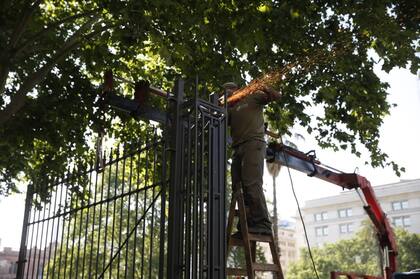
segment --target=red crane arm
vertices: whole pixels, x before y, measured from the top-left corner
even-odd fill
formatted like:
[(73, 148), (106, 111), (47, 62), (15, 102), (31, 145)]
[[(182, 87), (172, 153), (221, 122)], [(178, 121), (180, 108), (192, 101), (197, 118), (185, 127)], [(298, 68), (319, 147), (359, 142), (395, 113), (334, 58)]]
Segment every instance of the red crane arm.
[(313, 151), (306, 153), (300, 151), (282, 144), (274, 143), (270, 143), (267, 149), (267, 162), (277, 163), (283, 166), (287, 166), (298, 171), (305, 173), (309, 176), (315, 177), (342, 187), (348, 189), (361, 189), (366, 203), (364, 208), (375, 227), (379, 243), (386, 257), (385, 265), (385, 278), (390, 279), (392, 275), (397, 269), (397, 247), (394, 234), (389, 222), (379, 203), (376, 198), (374, 191), (369, 181), (364, 177), (354, 173), (345, 173), (330, 167), (323, 165), (317, 160)]

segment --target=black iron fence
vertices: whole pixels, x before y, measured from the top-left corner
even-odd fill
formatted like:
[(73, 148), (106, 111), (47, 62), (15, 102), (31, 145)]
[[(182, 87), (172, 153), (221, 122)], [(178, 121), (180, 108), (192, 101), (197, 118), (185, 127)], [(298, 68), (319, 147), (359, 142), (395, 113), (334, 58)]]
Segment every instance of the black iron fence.
[(27, 225), (26, 246), (27, 259), (30, 259), (20, 272), (18, 278), (155, 278), (164, 273), (163, 266), (165, 251), (165, 242), (161, 235), (166, 229), (166, 217), (164, 212), (166, 204), (165, 185), (168, 181), (165, 172), (162, 138), (158, 136), (157, 129), (153, 129), (147, 132), (145, 142), (129, 147), (115, 149), (104, 155), (104, 161), (100, 169), (95, 163), (76, 168), (47, 186), (51, 197), (46, 201), (37, 203), (38, 196), (33, 194), (32, 199), (37, 205), (31, 208)]
[(225, 278), (225, 195), (226, 173), (226, 109), (217, 105), (216, 97), (212, 102), (198, 98), (198, 89), (188, 101), (184, 96), (184, 82), (177, 81), (173, 94), (168, 95), (169, 112), (166, 116), (167, 124), (159, 128), (148, 127), (143, 142), (115, 149), (103, 154), (102, 161), (74, 167), (61, 177), (51, 179), (48, 185), (37, 185), (33, 187), (46, 187), (50, 197), (46, 200), (41, 198), (33, 188), (28, 188), (17, 278), (204, 278)]

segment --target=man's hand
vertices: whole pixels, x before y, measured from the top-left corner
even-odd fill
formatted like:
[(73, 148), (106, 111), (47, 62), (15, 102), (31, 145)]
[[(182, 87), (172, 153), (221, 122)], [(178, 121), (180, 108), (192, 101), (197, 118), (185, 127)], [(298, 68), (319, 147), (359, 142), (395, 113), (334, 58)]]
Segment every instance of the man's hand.
[(279, 101), (282, 96), (282, 94), (278, 91), (274, 90), (273, 88), (266, 85), (263, 85), (261, 89), (261, 90), (267, 94), (270, 101)]

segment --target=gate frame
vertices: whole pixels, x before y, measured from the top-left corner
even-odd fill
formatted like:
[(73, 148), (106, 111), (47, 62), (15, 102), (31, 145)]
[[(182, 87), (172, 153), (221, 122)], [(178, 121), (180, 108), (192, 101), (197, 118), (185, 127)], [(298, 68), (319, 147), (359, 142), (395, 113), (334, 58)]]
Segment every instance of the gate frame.
[[(222, 107), (219, 106), (217, 95), (213, 92), (209, 102), (198, 97), (198, 80), (196, 77), (195, 84), (195, 91), (194, 98), (187, 102), (184, 98), (185, 85), (183, 80), (177, 80), (174, 87), (174, 95), (171, 100), (170, 109), (173, 120), (170, 129), (171, 133), (170, 140), (170, 149), (173, 153), (170, 161), (171, 167), (169, 196), (168, 239), (168, 266), (167, 279), (174, 279), (182, 278), (182, 270), (187, 278), (191, 277), (196, 278), (195, 270), (189, 272), (184, 265), (183, 260), (185, 249), (180, 241), (183, 228), (183, 207), (185, 202), (183, 198), (183, 184), (182, 177), (183, 173), (182, 162), (184, 154), (183, 129), (185, 124), (183, 118), (183, 110), (187, 107), (192, 109), (197, 125), (198, 119), (198, 110), (205, 104), (214, 108), (217, 106), (222, 112), (224, 121), (212, 135), (209, 144), (212, 151), (208, 158), (211, 171), (208, 175), (212, 176), (210, 180), (216, 185), (209, 185), (207, 205), (210, 209), (208, 209), (207, 231), (210, 236), (207, 240), (206, 257), (207, 266), (205, 267), (207, 274), (207, 278), (216, 279), (226, 279), (226, 203), (227, 153), (226, 145), (227, 139), (227, 104)], [(214, 202), (218, 202), (219, 207), (210, 207)], [(217, 150), (216, 146), (223, 147), (223, 150)], [(216, 160), (221, 157), (223, 160)]]

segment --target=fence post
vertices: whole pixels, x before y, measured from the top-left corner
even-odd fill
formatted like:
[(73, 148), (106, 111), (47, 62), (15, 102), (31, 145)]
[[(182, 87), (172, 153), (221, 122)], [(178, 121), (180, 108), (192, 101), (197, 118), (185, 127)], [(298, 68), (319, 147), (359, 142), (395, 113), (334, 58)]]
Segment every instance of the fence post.
[(22, 279), (24, 274), (24, 269), (26, 261), (26, 250), (27, 252), (26, 242), (28, 229), (29, 217), (30, 210), (31, 210), (33, 194), (33, 187), (30, 185), (28, 185), (27, 190), (25, 202), (24, 216), (23, 221), (21, 238), (19, 254), (17, 264), (17, 271), (16, 278), (18, 279)]
[[(210, 185), (212, 196), (210, 201), (213, 205), (211, 206), (212, 210), (211, 214), (212, 216), (211, 224), (212, 236), (209, 242), (212, 248), (210, 253), (213, 258), (211, 260), (211, 266), (213, 269), (211, 272), (212, 278), (217, 278), (221, 279), (226, 278), (225, 264), (226, 262), (226, 206), (225, 202), (226, 196), (226, 184), (227, 158), (226, 145), (227, 113), (226, 106), (225, 108), (224, 114), (213, 129), (211, 142), (212, 148), (211, 161), (213, 173), (212, 185)], [(212, 103), (217, 106), (218, 104), (218, 95), (214, 93), (209, 97)]]
[(182, 205), (181, 194), (182, 187), (181, 182), (181, 170), (179, 162), (182, 160), (182, 154), (180, 145), (181, 141), (182, 125), (181, 112), (184, 96), (184, 80), (177, 80), (175, 84), (174, 93), (174, 99), (171, 100), (170, 109), (170, 129), (169, 139), (171, 152), (170, 163), (170, 176), (169, 199), (168, 235), (168, 268), (167, 270), (169, 279), (180, 278), (182, 258), (182, 249), (180, 241), (180, 230), (179, 225), (182, 221), (181, 209)]

